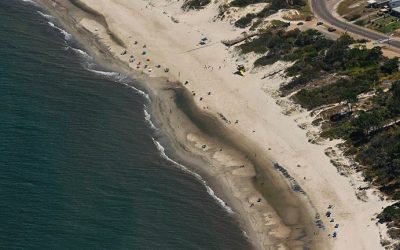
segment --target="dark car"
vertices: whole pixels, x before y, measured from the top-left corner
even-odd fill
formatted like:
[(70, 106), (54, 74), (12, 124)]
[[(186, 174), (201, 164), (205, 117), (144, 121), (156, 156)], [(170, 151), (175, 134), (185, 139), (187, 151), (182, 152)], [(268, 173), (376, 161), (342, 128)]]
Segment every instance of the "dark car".
[(322, 25), (324, 23), (320, 21), (316, 23), (318, 24), (316, 25)]
[(336, 29), (332, 27), (329, 27), (328, 30), (329, 32), (333, 32), (337, 30)]
[(303, 25), (303, 22), (298, 22), (297, 25)]

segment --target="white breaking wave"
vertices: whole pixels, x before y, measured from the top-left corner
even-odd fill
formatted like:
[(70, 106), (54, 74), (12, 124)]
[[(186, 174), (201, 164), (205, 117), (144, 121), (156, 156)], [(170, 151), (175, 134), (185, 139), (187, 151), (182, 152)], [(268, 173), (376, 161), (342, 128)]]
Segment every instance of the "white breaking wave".
[(76, 53), (86, 59), (90, 59), (91, 61), (92, 57), (89, 54), (84, 51), (80, 49), (69, 46), (67, 46), (67, 49), (71, 49)]
[(90, 71), (99, 75), (102, 75), (110, 78), (114, 78), (118, 80), (119, 80), (120, 74), (116, 72), (103, 71), (92, 69), (87, 69)]
[(35, 1), (31, 0), (22, 0), (23, 2), (30, 3), (36, 6), (38, 6), (38, 5)]
[[(127, 77), (117, 72), (106, 71), (96, 70), (92, 68), (93, 64), (90, 64), (85, 68), (89, 71), (102, 76), (115, 82), (116, 82), (120, 83), (129, 87), (131, 87), (131, 86), (126, 83)], [(137, 89), (132, 87), (135, 91), (137, 91)]]
[(137, 93), (141, 94), (143, 96), (150, 102), (151, 100), (148, 94), (141, 90), (136, 88), (126, 82), (130, 81), (129, 80), (129, 78), (117, 72), (103, 71), (102, 71), (89, 68), (86, 69), (92, 72), (106, 77), (124, 85), (132, 89)]
[(158, 130), (156, 126), (155, 126), (151, 120), (151, 116), (150, 115), (147, 111), (146, 109), (146, 105), (144, 105), (144, 109), (145, 119), (153, 130)]
[(209, 187), (204, 179), (198, 174), (190, 170), (181, 164), (168, 157), (165, 153), (165, 150), (163, 146), (157, 141), (153, 138), (152, 139), (153, 141), (159, 151), (161, 156), (165, 159), (171, 162), (183, 171), (190, 174), (200, 181), (205, 187), (209, 195), (215, 199), (219, 205), (220, 205), (229, 213), (234, 213), (232, 209), (220, 198), (216, 195), (214, 191)]
[(56, 29), (62, 33), (64, 35), (65, 39), (65, 40), (70, 41), (68, 40), (72, 39), (72, 35), (66, 31), (60, 28), (53, 23), (49, 21), (48, 20), (48, 24), (52, 27)]
[(37, 11), (37, 13), (41, 15), (43, 17), (49, 20), (55, 18), (53, 16), (46, 14), (40, 11)]
[(152, 101), (151, 100), (149, 95), (143, 91), (134, 87), (129, 84), (125, 82), (123, 82), (121, 81), (120, 83), (132, 89), (136, 92), (140, 94), (145, 97), (148, 102)]

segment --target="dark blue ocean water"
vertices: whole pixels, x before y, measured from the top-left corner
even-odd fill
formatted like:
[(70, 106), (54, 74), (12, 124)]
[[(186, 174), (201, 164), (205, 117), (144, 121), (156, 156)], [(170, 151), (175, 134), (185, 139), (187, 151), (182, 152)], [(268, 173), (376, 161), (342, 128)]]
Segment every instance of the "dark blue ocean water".
[(84, 67), (87, 60), (67, 46), (77, 46), (70, 40), (66, 45), (65, 34), (48, 24), (48, 20), (39, 14), (33, 5), (19, 0), (0, 0), (0, 249), (227, 249), (248, 249), (249, 246), (232, 217), (207, 193), (204, 185), (191, 175), (181, 170), (162, 157), (151, 139), (155, 133), (145, 121), (143, 107), (147, 100), (141, 95), (117, 81), (89, 71)]

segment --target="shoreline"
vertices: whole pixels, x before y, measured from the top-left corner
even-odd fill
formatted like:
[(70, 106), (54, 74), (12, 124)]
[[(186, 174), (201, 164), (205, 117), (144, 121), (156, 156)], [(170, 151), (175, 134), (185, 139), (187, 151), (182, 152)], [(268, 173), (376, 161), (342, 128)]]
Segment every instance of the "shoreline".
[[(280, 218), (276, 215), (274, 209), (270, 207), (268, 203), (264, 204), (266, 207), (257, 212), (258, 214), (250, 220), (246, 217), (248, 212), (244, 211), (242, 201), (238, 202), (236, 197), (232, 197), (232, 189), (228, 181), (219, 178), (210, 173), (209, 168), (195, 167), (203, 165), (205, 161), (210, 165), (216, 165), (212, 161), (213, 155), (208, 153), (208, 159), (201, 148), (193, 147), (189, 149), (180, 142), (187, 140), (185, 132), (180, 134), (178, 131), (171, 129), (175, 124), (178, 129), (181, 124), (185, 124), (185, 131), (197, 130), (196, 133), (200, 135), (200, 141), (209, 143), (213, 140), (206, 135), (201, 133), (196, 126), (188, 122), (185, 114), (179, 114), (180, 110), (175, 107), (173, 102), (167, 100), (175, 97), (162, 93), (164, 85), (160, 90), (158, 87), (153, 88), (143, 85), (152, 97), (158, 97), (152, 100), (151, 105), (151, 111), (152, 115), (155, 119), (156, 127), (161, 130), (168, 139), (166, 141), (168, 154), (178, 158), (185, 165), (189, 165), (195, 168), (206, 181), (224, 201), (238, 211), (234, 216), (247, 237), (251, 239), (251, 243), (258, 249), (263, 249), (266, 247), (258, 243), (262, 242), (263, 245), (274, 246), (274, 248), (285, 248), (294, 249), (299, 243), (297, 238), (304, 237), (304, 231), (298, 232), (295, 230), (289, 234), (289, 230), (286, 225), (280, 222)], [(102, 51), (101, 45), (95, 48), (90, 48), (90, 42), (97, 42), (94, 40), (85, 42), (79, 39), (91, 38), (89, 37), (77, 37), (79, 42), (86, 48), (90, 50), (94, 49), (91, 54), (97, 54), (96, 58), (98, 62), (106, 68), (116, 72), (120, 72), (142, 82), (151, 79), (139, 80), (136, 74), (132, 74), (119, 62), (111, 67), (111, 63), (116, 63), (113, 59), (102, 53), (98, 54), (96, 50)], [(275, 176), (280, 181), (274, 180), (273, 182), (289, 193), (292, 193), (284, 178), (275, 172)], [(175, 109), (176, 117), (169, 116), (168, 121), (164, 119), (163, 109)], [(254, 173), (247, 173), (247, 188), (254, 188), (253, 181)], [(182, 90), (182, 84), (175, 82), (170, 82), (169, 90), (176, 88)], [(273, 228), (273, 234), (278, 234), (267, 239), (262, 239), (271, 229)], [(157, 82), (163, 82), (159, 84), (165, 84), (165, 79), (160, 78), (156, 79), (152, 78), (152, 83)], [(294, 242), (292, 247), (286, 247), (288, 238), (289, 236)], [(252, 196), (262, 196), (255, 188), (252, 193)], [(213, 144), (222, 147), (230, 147), (214, 141)], [(217, 124), (220, 123), (215, 117), (207, 116)], [(254, 232), (252, 223), (258, 224), (257, 228), (258, 232)], [(243, 156), (239, 156), (241, 161), (251, 163)], [(292, 227), (302, 228), (296, 222)], [(232, 149), (231, 154), (235, 155), (239, 153)], [(264, 225), (262, 223), (270, 224), (267, 228), (263, 229)], [(192, 99), (190, 107), (196, 107)], [(253, 204), (260, 198), (253, 198)], [(288, 220), (293, 220), (293, 211), (290, 217)], [(197, 110), (199, 115), (205, 111)], [(309, 244), (308, 240), (300, 245)], [(268, 158), (268, 165), (273, 165)], [(187, 90), (186, 94), (188, 98), (190, 94)], [(170, 125), (166, 126), (161, 126), (162, 123)], [(302, 215), (308, 215), (305, 210)], [(295, 215), (298, 219), (303, 216)], [(248, 196), (248, 191), (243, 193)], [(306, 231), (311, 231), (308, 227)], [(143, 78), (142, 74), (139, 78)], [(174, 94), (174, 90), (170, 93)], [(188, 153), (192, 155), (187, 156)]]
[[(248, 235), (255, 247), (262, 249), (269, 247), (295, 249), (301, 249), (306, 246), (312, 249), (344, 249), (339, 246), (333, 246), (334, 242), (327, 242), (326, 236), (315, 235), (314, 214), (324, 214), (316, 194), (317, 190), (307, 184), (305, 173), (294, 171), (300, 164), (310, 171), (303, 159), (292, 158), (290, 150), (297, 150), (295, 142), (288, 148), (281, 139), (287, 139), (286, 143), (292, 143), (290, 135), (281, 138), (273, 137), (267, 142), (268, 148), (250, 136), (260, 130), (272, 130), (258, 135), (262, 140), (267, 140), (276, 130), (275, 124), (265, 123), (273, 126), (264, 128), (259, 122), (265, 121), (255, 113), (260, 107), (240, 119), (240, 125), (243, 118), (257, 119), (253, 131), (245, 132), (246, 124), (233, 127), (228, 117), (233, 112), (226, 108), (221, 113), (211, 101), (206, 104), (194, 98), (191, 91), (200, 91), (187, 89), (184, 85), (178, 83), (187, 74), (191, 85), (197, 77), (189, 72), (178, 69), (179, 63), (170, 68), (176, 75), (160, 73), (157, 78), (144, 76), (142, 81), (152, 85), (144, 86), (152, 98), (151, 113), (157, 127), (164, 133), (167, 153), (179, 159), (185, 165), (193, 166), (222, 199), (237, 212), (235, 216)], [(98, 22), (85, 14), (75, 10), (72, 16), (67, 16), (73, 8), (58, 9), (51, 4), (52, 0), (41, 0), (61, 21), (64, 25), (73, 30), (75, 37), (108, 69), (137, 78), (137, 71), (132, 74), (132, 65), (125, 65), (118, 54), (125, 48), (113, 43), (113, 37), (120, 35), (122, 30), (107, 38), (108, 30), (114, 30), (114, 25), (107, 25), (103, 31)], [(283, 176), (285, 171), (290, 172), (289, 176), (302, 188), (307, 195), (293, 192), (290, 181)], [(232, 90), (227, 90), (226, 98), (237, 98), (237, 94)], [(284, 169), (276, 170), (273, 163), (283, 164)], [(254, 103), (249, 103), (249, 100), (240, 100), (248, 103), (242, 106), (253, 107)], [(271, 107), (276, 103), (271, 103), (267, 108), (275, 109), (280, 107)], [(267, 199), (258, 202), (261, 194)], [(251, 93), (260, 99), (261, 93)], [(297, 166), (286, 168), (296, 162)], [(296, 139), (305, 138), (296, 134)], [(273, 116), (283, 121), (287, 119)], [(168, 110), (174, 111), (167, 116)], [(236, 99), (230, 99), (227, 105)], [(112, 51), (107, 51), (107, 44)], [(165, 76), (170, 79), (167, 84)], [(343, 240), (342, 244), (350, 244)], [(60, 0), (55, 2), (68, 3)], [(74, 23), (71, 18), (77, 18)], [(312, 176), (308, 171), (306, 176)], [(225, 80), (222, 76), (219, 80)], [(205, 167), (204, 162), (209, 163)], [(311, 161), (322, 159), (318, 158)]]
[[(141, 72), (133, 72), (117, 59), (113, 58), (102, 45), (97, 43), (96, 39), (87, 34), (79, 34), (87, 31), (76, 29), (74, 22), (68, 23), (67, 16), (60, 16), (61, 13), (50, 9), (46, 9), (60, 21), (74, 37), (80, 45), (84, 47), (100, 66), (113, 72), (119, 72), (137, 81), (146, 91), (149, 95), (151, 100), (150, 105), (150, 110), (152, 121), (157, 129), (162, 131), (161, 143), (166, 143), (161, 147), (165, 147), (166, 155), (162, 156), (175, 164), (185, 166), (191, 166), (195, 170), (194, 174), (197, 180), (197, 175), (208, 185), (212, 187), (212, 192), (215, 192), (217, 198), (221, 197), (223, 202), (234, 209), (234, 213), (230, 213), (242, 229), (246, 237), (251, 241), (248, 242), (257, 249), (265, 249), (258, 243), (262, 242), (266, 245), (275, 247), (273, 249), (285, 249), (286, 242), (283, 243), (282, 238), (278, 244), (275, 240), (267, 239), (259, 239), (259, 237), (265, 233), (260, 223), (259, 228), (260, 232), (254, 232), (252, 224), (255, 220), (261, 218), (253, 218), (253, 222), (246, 218), (246, 213), (242, 208), (242, 202), (231, 196), (232, 190), (228, 180), (221, 179), (209, 172), (211, 157), (207, 159), (201, 147), (186, 147), (181, 142), (187, 140), (185, 131), (196, 131), (195, 133), (201, 134), (201, 141), (209, 143), (212, 139), (208, 136), (201, 133), (197, 126), (190, 122), (184, 114), (175, 106), (174, 95), (176, 90), (182, 90), (182, 84), (178, 82), (166, 81), (166, 78), (149, 78)], [(273, 227), (283, 227), (279, 223), (273, 221), (276, 216), (272, 216), (274, 210), (268, 206), (268, 222)], [(162, 113), (167, 109), (174, 109), (175, 116), (166, 116)], [(172, 129), (174, 125), (178, 128), (185, 127), (184, 133), (180, 133), (176, 130)], [(153, 84), (157, 82), (157, 86), (150, 87), (143, 83), (149, 81)], [(214, 141), (214, 145), (228, 148), (230, 147)], [(178, 159), (179, 163), (169, 158), (168, 154)], [(160, 146), (156, 143), (160, 143), (155, 139), (156, 148)], [(229, 209), (223, 208), (229, 212)], [(189, 96), (189, 92), (185, 93)], [(193, 152), (197, 150), (197, 154)], [(293, 238), (297, 238), (296, 234)], [(132, 86), (135, 88), (139, 86)], [(218, 123), (219, 121), (213, 120)]]

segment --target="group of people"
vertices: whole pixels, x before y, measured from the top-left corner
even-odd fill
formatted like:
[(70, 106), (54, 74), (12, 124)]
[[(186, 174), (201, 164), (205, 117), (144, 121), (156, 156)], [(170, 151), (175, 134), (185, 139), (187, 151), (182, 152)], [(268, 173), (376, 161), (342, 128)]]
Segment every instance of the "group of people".
[[(144, 60), (145, 62), (144, 66), (141, 61), (138, 61), (136, 64), (136, 69), (139, 69), (143, 66), (143, 68), (148, 70), (147, 71), (150, 73), (154, 70), (151, 68), (149, 68), (149, 66), (150, 65), (146, 64), (150, 62), (150, 58), (146, 57), (147, 55), (147, 49), (146, 51), (147, 46), (145, 45), (143, 45), (143, 47), (142, 56), (146, 58)], [(129, 63), (134, 63), (136, 60), (135, 56), (132, 53), (129, 58)], [(121, 54), (121, 55), (125, 55), (127, 54), (127, 50), (124, 50)], [(135, 41), (134, 44), (135, 46), (138, 45), (138, 41)], [(158, 68), (161, 68), (161, 65), (157, 65), (154, 67)], [(167, 72), (170, 70), (166, 68), (164, 71)]]
[(333, 226), (335, 230), (332, 234), (328, 234), (329, 238), (330, 236), (334, 238), (338, 237), (337, 236), (337, 232), (336, 229), (340, 228), (339, 227), (339, 224), (335, 223), (335, 220), (334, 220), (332, 212), (330, 210), (334, 208), (334, 206), (329, 204), (328, 209), (326, 213), (326, 217), (329, 218), (330, 218), (330, 222), (334, 224), (334, 226)]

